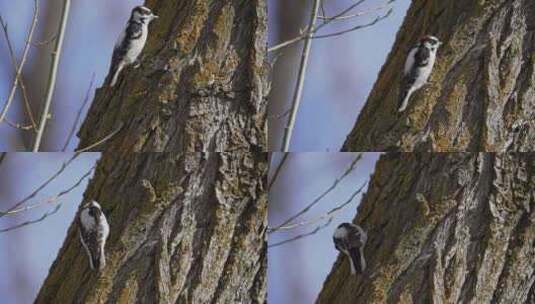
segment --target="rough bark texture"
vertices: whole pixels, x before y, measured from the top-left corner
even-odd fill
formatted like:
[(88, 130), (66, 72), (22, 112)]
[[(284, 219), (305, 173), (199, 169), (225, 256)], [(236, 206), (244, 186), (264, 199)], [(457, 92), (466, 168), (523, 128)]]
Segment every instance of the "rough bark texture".
[(405, 154), (389, 154), (382, 156), (378, 163), (368, 191), (359, 208), (355, 222), (363, 226), (368, 232), (368, 241), (365, 251), (368, 267), (362, 276), (351, 276), (347, 259), (338, 258), (323, 287), (317, 303), (534, 303), (535, 299), (535, 173), (535, 154), (418, 153)]
[(266, 270), (267, 264), (265, 234), (267, 223), (267, 195), (265, 190), (267, 166), (266, 153), (193, 153), (181, 154), (159, 153), (105, 154), (98, 164), (96, 172), (85, 193), (85, 199), (95, 199), (100, 202), (110, 223), (111, 231), (106, 247), (107, 266), (101, 273), (90, 270), (87, 258), (78, 238), (78, 227), (71, 224), (66, 240), (39, 293), (36, 303), (264, 303), (266, 296)]
[(98, 89), (87, 117), (78, 134), (80, 141), (79, 148), (87, 147), (119, 129), (120, 133), (93, 150), (104, 150), (108, 147), (129, 151), (267, 151), (266, 112), (266, 98), (269, 88), (267, 77), (269, 70), (266, 60), (267, 13), (265, 0), (244, 1), (240, 0), (213, 1), (197, 0), (150, 0), (145, 2), (160, 18), (151, 24), (149, 38), (141, 56), (141, 66), (137, 69), (130, 67), (123, 71), (116, 86), (112, 89), (106, 86)]
[[(411, 5), (392, 51), (352, 131), (347, 138), (342, 151), (383, 151), (387, 150), (402, 151), (535, 151), (535, 6), (532, 0), (491, 0), (487, 1), (473, 0), (454, 1), (432, 0), (414, 0)], [(445, 43), (438, 52), (437, 62), (428, 84), (412, 96), (406, 111), (401, 115), (396, 112), (400, 75), (408, 50), (424, 34), (434, 34)]]

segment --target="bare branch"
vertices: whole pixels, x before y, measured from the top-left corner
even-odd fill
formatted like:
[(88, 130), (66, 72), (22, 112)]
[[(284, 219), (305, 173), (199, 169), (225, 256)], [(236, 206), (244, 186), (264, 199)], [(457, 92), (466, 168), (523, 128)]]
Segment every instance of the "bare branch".
[(33, 198), (43, 189), (51, 182), (61, 174), (80, 154), (81, 153), (75, 153), (70, 159), (63, 163), (61, 167), (49, 178), (42, 184), (38, 187), (30, 194), (26, 197), (20, 201), (16, 203), (11, 207), (7, 210), (3, 212), (0, 211), (0, 218), (6, 215), (10, 212), (18, 208), (29, 200)]
[(5, 213), (5, 215), (11, 215), (9, 216), (19, 213), (24, 212), (40, 207), (44, 205), (51, 204), (57, 202), (61, 196), (63, 196), (67, 194), (79, 186), (82, 182), (85, 179), (91, 174), (95, 167), (95, 165), (94, 165), (81, 177), (77, 180), (77, 182), (68, 188), (62, 191), (57, 194), (46, 199), (40, 202), (24, 207), (19, 208)]
[(289, 155), (289, 153), (284, 153), (284, 154), (276, 169), (272, 178), (268, 185), (268, 191), (270, 191), (278, 176), (281, 170)]
[(301, 58), (297, 80), (293, 98), (291, 105), (291, 109), (287, 124), (285, 128), (282, 145), (282, 152), (288, 152), (297, 113), (301, 99), (307, 66), (310, 53), (311, 43), (312, 42), (311, 37), (312, 30), (316, 22), (317, 17), (320, 5), (320, 0), (314, 0), (313, 8), (311, 14), (308, 26)]
[(74, 122), (69, 133), (66, 141), (62, 149), (62, 152), (65, 152), (76, 130), (80, 120), (82, 112), (89, 100), (89, 96), (94, 83), (95, 77), (95, 73), (93, 73), (90, 82), (88, 90), (86, 92), (83, 102), (80, 107), (78, 111)]
[(33, 148), (33, 152), (38, 152), (46, 123), (49, 115), (49, 110), (52, 100), (53, 92), (54, 92), (60, 55), (61, 55), (63, 40), (70, 8), (71, 0), (64, 0), (63, 8), (62, 13), (61, 20), (58, 32), (58, 37), (55, 41), (55, 45), (54, 49), (52, 53), (52, 60), (50, 72), (48, 79), (47, 91), (46, 96), (45, 102), (43, 110), (41, 114), (39, 126), (35, 140)]
[(297, 223), (279, 227), (275, 229), (276, 228), (268, 228), (268, 233), (285, 231), (293, 229), (304, 226), (307, 226), (318, 222), (328, 218), (331, 219), (335, 216), (333, 215), (338, 212), (346, 206), (351, 203), (356, 196), (361, 193), (365, 186), (366, 186), (367, 182), (365, 182), (355, 191), (351, 195), (346, 201), (323, 214), (314, 218)]
[(33, 42), (32, 45), (32, 46), (37, 47), (41, 47), (46, 45), (50, 43), (55, 40), (58, 36), (57, 32), (56, 34), (54, 34), (49, 38), (42, 41), (37, 42)]
[(363, 25), (359, 25), (352, 27), (352, 28), (337, 32), (333, 33), (325, 34), (321, 35), (317, 35), (312, 38), (317, 39), (319, 39), (337, 36), (341, 35), (358, 30), (365, 28), (370, 27), (374, 25), (380, 21), (390, 16), (394, 9), (390, 9), (385, 15), (379, 16), (375, 18), (372, 22)]
[(289, 218), (281, 224), (271, 229), (272, 230), (277, 230), (282, 227), (287, 225), (296, 219), (310, 210), (314, 206), (318, 203), (328, 194), (334, 189), (338, 186), (338, 184), (354, 170), (358, 162), (362, 157), (362, 153), (359, 153), (353, 160), (350, 165), (342, 175), (334, 181), (332, 185), (317, 197), (309, 204), (304, 208)]
[(362, 16), (367, 15), (371, 13), (383, 10), (387, 8), (391, 9), (393, 8), (389, 7), (391, 3), (395, 1), (390, 0), (383, 4), (375, 7), (352, 14), (348, 15), (343, 15), (339, 16), (329, 17), (324, 13), (320, 16), (318, 16), (319, 19), (324, 20), (328, 20), (337, 21), (349, 19)]
[[(10, 93), (6, 102), (0, 114), (0, 124), (4, 120), (6, 116), (15, 94), (18, 83), (21, 76), (22, 69), (27, 58), (28, 53), (33, 35), (36, 26), (38, 15), (39, 5), (38, 0), (34, 0), (34, 9), (32, 21), (26, 40), (25, 46), (23, 50), (23, 54), (19, 65), (18, 66), (13, 84)], [(2, 27), (7, 28), (7, 24), (4, 23), (3, 19), (1, 21)]]
[[(360, 12), (353, 15), (347, 15), (349, 12), (367, 0), (360, 0), (350, 6), (339, 13), (331, 17), (325, 17), (324, 12), (322, 16), (317, 16), (324, 21), (315, 28), (311, 28), (298, 36), (268, 48), (268, 52), (273, 52), (288, 46), (292, 45), (301, 41), (310, 36), (310, 39), (323, 38), (324, 35), (318, 36), (313, 35), (318, 32), (322, 28), (329, 24), (333, 21), (355, 17), (364, 15), (368, 13), (367, 11)], [(371, 9), (370, 12), (376, 11), (382, 8), (386, 8), (397, 0), (388, 0), (385, 4), (374, 9)], [(348, 32), (367, 27), (372, 25), (367, 25), (365, 26), (358, 26), (358, 28), (347, 31)], [(374, 24), (390, 15), (389, 11), (383, 18), (379, 18)]]
[(58, 212), (62, 204), (58, 204), (52, 211), (49, 211), (44, 214), (39, 218), (34, 220), (27, 221), (20, 224), (3, 229), (0, 229), (0, 233), (2, 233), (17, 229), (22, 227), (42, 221), (49, 216), (50, 216)]
[(107, 141), (120, 132), (123, 126), (123, 123), (120, 123), (115, 130), (110, 133), (100, 140), (86, 147), (77, 150), (74, 152), (80, 153), (88, 151), (98, 146)]
[[(21, 89), (25, 107), (26, 112), (30, 120), (32, 128), (35, 132), (37, 126), (30, 106), (29, 99), (24, 81), (23, 82), (22, 76), (17, 74), (17, 62), (15, 53), (12, 45), (7, 26), (7, 22), (6, 24), (0, 15), (0, 24), (3, 30), (12, 63), (14, 70), (16, 76), (18, 75)], [(11, 123), (7, 121), (7, 118), (5, 118), (6, 122), (11, 125)]]
[(19, 123), (16, 123), (12, 122), (6, 118), (5, 117), (5, 121), (7, 125), (13, 128), (26, 131), (34, 129), (32, 125), (23, 125)]
[(288, 109), (279, 114), (274, 115), (270, 115), (268, 118), (268, 119), (275, 120), (280, 119), (288, 115), (289, 114), (291, 109)]
[(332, 222), (332, 218), (330, 218), (327, 222), (322, 225), (317, 226), (315, 229), (310, 232), (302, 234), (300, 234), (294, 237), (275, 243), (268, 245), (268, 248), (276, 247), (285, 244), (313, 235), (325, 228)]
[(351, 203), (356, 196), (361, 193), (363, 189), (367, 182), (366, 182), (354, 192), (346, 201), (330, 210), (326, 213), (320, 216), (310, 220), (304, 221), (300, 223), (295, 224), (281, 227), (276, 230), (268, 227), (268, 234), (275, 232), (280, 232), (284, 230), (289, 230), (304, 226), (307, 226), (321, 221), (327, 219), (327, 222), (318, 226), (313, 230), (279, 242), (272, 244), (268, 245), (268, 248), (275, 247), (295, 241), (315, 234), (321, 230), (327, 227), (333, 221), (335, 214)]
[[(79, 154), (77, 152), (70, 160), (63, 164), (61, 168), (48, 180), (29, 196), (5, 212), (0, 212), (0, 217), (7, 215), (11, 216), (37, 208), (49, 204), (57, 203), (57, 205), (50, 211), (45, 212), (42, 216), (34, 220), (30, 220), (4, 229), (0, 229), (0, 233), (10, 231), (32, 224), (39, 222), (56, 213), (60, 208), (63, 203), (60, 200), (61, 197), (69, 193), (81, 185), (82, 182), (91, 175), (96, 166), (94, 165), (72, 185), (68, 188), (51, 197), (34, 204), (27, 206), (18, 208), (20, 205), (36, 195), (41, 190), (51, 181), (58, 177), (63, 171)], [(0, 155), (0, 163), (3, 158), (4, 155)]]

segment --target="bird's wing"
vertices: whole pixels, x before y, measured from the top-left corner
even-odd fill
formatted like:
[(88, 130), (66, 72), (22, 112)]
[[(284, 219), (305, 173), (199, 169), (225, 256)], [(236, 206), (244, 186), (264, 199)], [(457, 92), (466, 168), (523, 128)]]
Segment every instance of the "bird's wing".
[(115, 70), (121, 60), (125, 56), (128, 49), (128, 45), (131, 41), (139, 38), (142, 34), (142, 24), (135, 22), (130, 22), (127, 26), (125, 30), (121, 33), (114, 47), (112, 58), (112, 61), (110, 67), (110, 75)]
[(92, 268), (98, 267), (97, 262), (100, 255), (100, 248), (101, 247), (97, 246), (98, 235), (96, 231), (83, 229), (85, 227), (79, 224), (79, 228), (81, 239), (82, 245), (86, 250), (90, 257), (89, 257), (91, 261), (90, 264)]
[(415, 55), (416, 62), (418, 63), (418, 66), (426, 66), (429, 62), (429, 61), (431, 54), (430, 50), (428, 48), (421, 46), (423, 47), (418, 48), (418, 50)]
[(335, 247), (338, 251), (342, 251), (344, 247), (343, 241), (339, 239), (335, 238), (333, 238), (333, 241), (335, 245)]
[(408, 75), (410, 72), (412, 67), (413, 67), (415, 59), (415, 55), (419, 48), (417, 47), (413, 47), (409, 52), (406, 59), (404, 68), (403, 75)]
[(134, 40), (139, 38), (142, 36), (142, 32), (143, 28), (142, 24), (137, 22), (130, 22), (125, 31), (126, 39), (124, 40)]
[(353, 264), (357, 273), (362, 273), (363, 271), (361, 263), (360, 252), (358, 248), (354, 247), (349, 249), (349, 254)]

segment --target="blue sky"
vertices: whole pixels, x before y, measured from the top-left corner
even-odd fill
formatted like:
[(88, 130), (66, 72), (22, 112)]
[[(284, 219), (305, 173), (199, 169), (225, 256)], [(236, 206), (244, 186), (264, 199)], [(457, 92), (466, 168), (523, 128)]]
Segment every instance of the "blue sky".
[[(345, 35), (324, 39), (313, 39), (307, 75), (305, 80), (303, 96), (297, 117), (294, 133), (289, 151), (302, 152), (334, 152), (339, 151), (346, 137), (350, 132), (385, 61), (410, 3), (410, 0), (397, 0), (392, 5), (393, 11), (390, 16), (372, 27), (352, 32)], [(323, 28), (321, 33), (331, 33), (369, 22), (379, 14), (371, 14), (365, 17), (335, 22)], [(355, 1), (347, 0), (327, 1), (328, 13), (332, 15), (346, 8)], [(269, 36), (270, 46), (280, 42), (276, 36), (276, 19), (272, 8)], [(365, 10), (386, 3), (382, 0), (370, 0), (365, 2), (361, 9)], [(271, 7), (283, 5), (288, 0), (270, 0)], [(286, 124), (286, 119), (270, 120), (270, 126), (277, 124)], [(285, 109), (289, 109), (290, 100), (293, 92), (287, 92)], [(276, 109), (274, 114), (283, 113), (282, 109)], [(306, 28), (306, 20), (304, 20), (300, 28)], [(300, 51), (302, 44), (294, 46)], [(279, 58), (278, 63), (284, 62)], [(304, 3), (308, 0), (299, 0)], [(281, 150), (278, 145), (276, 150)], [(282, 134), (276, 134), (281, 138)]]
[[(330, 225), (311, 236), (277, 247), (269, 248), (268, 253), (268, 303), (286, 303), (299, 304), (314, 303), (317, 295), (338, 254), (332, 242), (332, 234), (337, 225), (343, 222), (351, 222), (355, 216), (357, 207), (360, 203), (361, 195), (357, 195), (353, 202), (337, 213)], [(269, 195), (269, 222), (271, 226), (279, 224), (311, 202), (316, 197), (325, 191), (343, 173), (354, 158), (356, 153), (294, 153), (289, 156), (280, 174)], [(354, 191), (367, 181), (372, 173), (379, 153), (364, 153), (363, 157), (354, 170), (327, 196), (320, 203), (296, 222), (319, 217), (348, 199)], [(311, 231), (321, 223), (280, 233), (273, 233), (268, 236), (270, 244), (304, 233)], [(281, 158), (280, 152), (274, 156), (277, 161)]]
[[(105, 0), (77, 0), (72, 2), (71, 9), (66, 30), (63, 51), (59, 66), (56, 90), (54, 95), (51, 112), (52, 118), (47, 125), (46, 132), (49, 136), (42, 147), (41, 151), (61, 151), (71, 127), (89, 86), (92, 74), (95, 73), (95, 86), (100, 86), (107, 74), (114, 44), (129, 17), (131, 8), (144, 2), (137, 0), (109, 1)], [(8, 25), (10, 37), (19, 61), (24, 45), (25, 40), (32, 18), (34, 1), (0, 1), (0, 13)], [(4, 101), (8, 96), (14, 76), (13, 68), (2, 31), (0, 38), (0, 93), (0, 104), (3, 108)], [(24, 151), (19, 131), (4, 124), (0, 124), (0, 151)], [(49, 39), (56, 31), (57, 27), (48, 28), (43, 32), (47, 5), (51, 3), (58, 5), (62, 1), (45, 1), (41, 0), (37, 28), (33, 41), (43, 41)], [(31, 47), (23, 72), (31, 73), (32, 65), (36, 59), (50, 56), (49, 52), (41, 48)], [(19, 91), (16, 96), (8, 116), (12, 121), (21, 122), (21, 96)], [(45, 93), (43, 88), (37, 96), (32, 96), (33, 101), (37, 100), (41, 104)], [(76, 135), (69, 147), (69, 151), (73, 150), (78, 142)], [(89, 95), (91, 102), (94, 92), (94, 86)], [(83, 112), (82, 119), (88, 109), (86, 108)], [(61, 9), (57, 6), (58, 15)]]
[[(58, 200), (62, 205), (58, 212), (48, 217), (43, 221), (11, 231), (0, 234), (0, 260), (5, 262), (0, 263), (0, 297), (2, 303), (8, 303), (12, 304), (33, 302), (40, 287), (65, 238), (67, 230), (73, 219), (89, 179), (85, 179), (79, 186)], [(58, 170), (65, 161), (72, 157), (72, 153), (9, 153), (0, 166), (0, 210), (6, 210), (31, 193)], [(75, 184), (95, 163), (101, 153), (84, 153), (74, 160), (63, 173), (26, 204), (26, 206), (42, 202)], [(26, 221), (36, 219), (54, 208), (57, 204), (47, 204), (41, 207), (13, 216), (6, 216), (0, 219), (0, 230)]]

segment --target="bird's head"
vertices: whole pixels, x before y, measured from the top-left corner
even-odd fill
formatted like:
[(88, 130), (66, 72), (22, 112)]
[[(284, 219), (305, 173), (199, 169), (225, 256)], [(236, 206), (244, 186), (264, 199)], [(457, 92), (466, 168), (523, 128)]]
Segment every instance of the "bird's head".
[(82, 209), (86, 209), (90, 212), (88, 213), (93, 216), (98, 215), (102, 212), (102, 209), (99, 203), (98, 203), (94, 200), (91, 201), (84, 204), (83, 203)]
[(428, 36), (425, 36), (420, 39), (420, 43), (426, 47), (434, 51), (438, 49), (438, 48), (442, 43), (437, 37), (430, 35), (426, 35)]
[(132, 11), (131, 19), (138, 22), (145, 23), (150, 23), (150, 22), (159, 17), (156, 15), (154, 15), (150, 9), (144, 6), (136, 6)]

